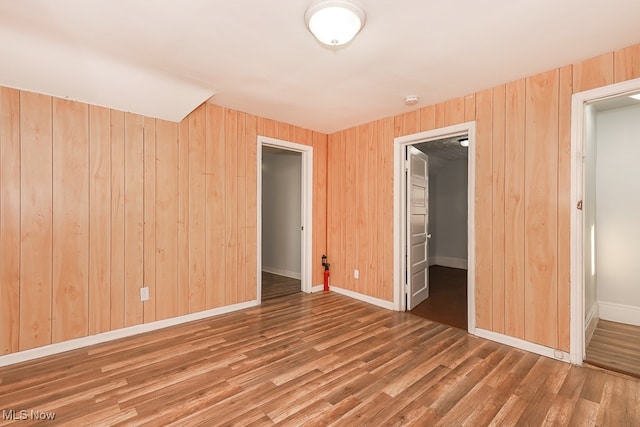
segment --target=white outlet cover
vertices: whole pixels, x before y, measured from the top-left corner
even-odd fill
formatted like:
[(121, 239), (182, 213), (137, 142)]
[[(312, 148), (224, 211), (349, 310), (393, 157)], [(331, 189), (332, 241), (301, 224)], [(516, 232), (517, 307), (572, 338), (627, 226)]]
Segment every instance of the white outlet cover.
[(145, 301), (149, 300), (149, 289), (148, 287), (144, 287), (140, 289), (140, 299), (141, 301)]
[(359, 278), (359, 271), (360, 270), (356, 269), (354, 271), (354, 278), (357, 278), (355, 279)]

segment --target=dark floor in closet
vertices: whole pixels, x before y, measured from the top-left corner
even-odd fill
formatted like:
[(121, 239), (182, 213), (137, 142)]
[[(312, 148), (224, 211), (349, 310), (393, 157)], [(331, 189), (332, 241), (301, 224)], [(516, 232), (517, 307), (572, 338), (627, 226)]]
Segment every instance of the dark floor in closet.
[(602, 320), (599, 320), (592, 338), (587, 347), (585, 362), (592, 365), (629, 375), (640, 378), (640, 326), (631, 325)]
[(451, 326), (467, 331), (467, 270), (446, 267), (434, 265), (429, 267), (429, 283), (430, 297), (409, 312), (421, 317)]
[(262, 274), (262, 301), (270, 299), (293, 294), (301, 291), (301, 281), (298, 279), (288, 277), (274, 274), (263, 271)]

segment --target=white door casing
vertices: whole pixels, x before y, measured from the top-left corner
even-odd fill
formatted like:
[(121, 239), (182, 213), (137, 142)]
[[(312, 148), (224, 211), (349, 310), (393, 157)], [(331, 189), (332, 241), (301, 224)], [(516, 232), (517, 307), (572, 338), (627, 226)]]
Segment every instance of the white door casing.
[(429, 266), (428, 257), (428, 241), (430, 236), (428, 232), (428, 220), (429, 216), (428, 205), (428, 156), (410, 145), (407, 149), (407, 240), (409, 243), (407, 249), (407, 278), (408, 282), (407, 303), (407, 310), (412, 309), (429, 297), (428, 270)]
[(301, 208), (302, 218), (301, 241), (301, 291), (307, 293), (312, 292), (312, 238), (313, 234), (312, 225), (313, 175), (313, 147), (296, 143), (258, 135), (257, 140), (257, 189), (256, 193), (257, 199), (257, 224), (256, 228), (257, 252), (257, 273), (257, 301), (261, 301), (262, 287), (261, 279), (262, 267), (262, 154), (262, 147), (266, 146), (302, 153), (302, 181)]

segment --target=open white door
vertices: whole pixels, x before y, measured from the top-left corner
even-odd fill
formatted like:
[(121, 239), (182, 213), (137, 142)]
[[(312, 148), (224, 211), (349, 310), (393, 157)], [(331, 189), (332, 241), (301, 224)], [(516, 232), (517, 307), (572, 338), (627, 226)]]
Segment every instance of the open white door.
[(428, 228), (428, 156), (410, 145), (407, 149), (408, 160), (407, 166), (407, 240), (409, 244), (407, 250), (407, 282), (407, 310), (411, 310), (429, 296), (428, 272), (429, 265), (428, 258), (428, 241), (429, 237)]

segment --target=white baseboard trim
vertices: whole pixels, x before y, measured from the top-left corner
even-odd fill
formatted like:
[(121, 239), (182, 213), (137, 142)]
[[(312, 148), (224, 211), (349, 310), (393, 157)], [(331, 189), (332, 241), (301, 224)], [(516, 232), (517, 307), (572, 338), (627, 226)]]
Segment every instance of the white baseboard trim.
[(312, 286), (311, 293), (313, 293), (322, 292), (324, 289), (324, 284), (319, 284), (321, 285), (316, 285)]
[(468, 269), (468, 263), (467, 259), (455, 258), (451, 257), (435, 256), (429, 258), (429, 265), (436, 265), (453, 268), (462, 269)]
[(599, 306), (598, 302), (595, 302), (586, 317), (585, 322), (586, 327), (585, 328), (585, 343), (584, 347), (587, 347), (592, 337), (600, 317), (599, 314)]
[(541, 345), (513, 337), (487, 330), (476, 328), (474, 335), (483, 338), (503, 344), (547, 357), (565, 362), (570, 363), (570, 354), (566, 352)]
[(330, 290), (342, 295), (371, 304), (377, 306), (390, 310), (396, 310), (393, 302), (380, 299), (348, 290), (344, 289), (331, 285)]
[(621, 323), (640, 326), (640, 307), (626, 305), (603, 301), (598, 301), (600, 319)]
[(262, 267), (262, 271), (269, 273), (278, 275), (295, 279), (301, 280), (301, 273), (276, 268), (268, 267), (267, 267), (263, 265)]
[(0, 356), (0, 367), (23, 362), (80, 348), (148, 332), (190, 322), (220, 315), (260, 305), (260, 302), (256, 300), (217, 308), (200, 312), (129, 327), (71, 340), (22, 351), (2, 356)]

